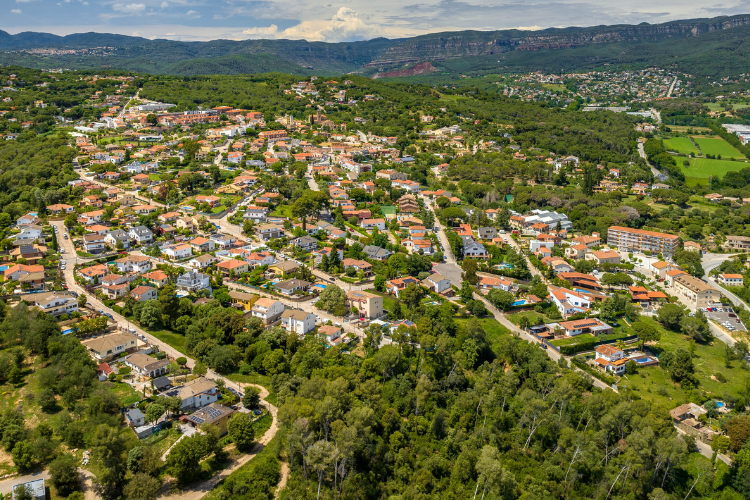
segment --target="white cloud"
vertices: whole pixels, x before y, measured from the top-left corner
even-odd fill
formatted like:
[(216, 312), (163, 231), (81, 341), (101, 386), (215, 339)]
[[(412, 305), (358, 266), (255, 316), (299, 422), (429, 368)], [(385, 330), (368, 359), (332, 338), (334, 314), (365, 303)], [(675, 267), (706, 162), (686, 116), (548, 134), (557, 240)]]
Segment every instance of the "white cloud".
[(164, 9), (168, 8), (169, 4), (169, 3), (165, 1), (161, 3), (160, 7), (163, 9)]
[(280, 35), (284, 38), (301, 38), (313, 41), (345, 41), (371, 38), (382, 34), (382, 29), (376, 25), (367, 24), (358, 16), (357, 12), (348, 7), (340, 7), (336, 14), (328, 21), (322, 20), (304, 21), (287, 29)]
[(139, 15), (143, 14), (146, 9), (146, 5), (142, 3), (134, 3), (128, 4), (116, 3), (111, 6), (115, 11), (130, 15)]
[(22, 14), (22, 10), (20, 9), (13, 9), (12, 8), (11, 13), (16, 14)]
[(241, 34), (247, 35), (251, 38), (273, 38), (278, 31), (278, 26), (274, 24), (267, 27), (255, 27), (243, 30)]
[(194, 19), (200, 18), (201, 16), (197, 11), (193, 10), (189, 10), (186, 14), (186, 16), (187, 16)]
[(26, 3), (34, 1), (35, 0), (15, 0), (17, 4), (18, 3)]

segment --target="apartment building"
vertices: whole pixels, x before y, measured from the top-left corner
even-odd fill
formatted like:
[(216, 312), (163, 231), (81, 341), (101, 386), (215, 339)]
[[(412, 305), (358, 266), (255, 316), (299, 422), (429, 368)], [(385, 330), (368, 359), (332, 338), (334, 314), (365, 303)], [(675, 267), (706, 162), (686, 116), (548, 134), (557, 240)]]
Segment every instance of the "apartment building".
[(608, 232), (608, 244), (617, 248), (622, 251), (633, 252), (644, 252), (649, 251), (656, 254), (661, 254), (667, 257), (671, 257), (677, 249), (678, 241), (678, 236), (659, 232), (629, 228), (618, 226), (610, 226)]
[(685, 298), (691, 308), (701, 308), (708, 307), (720, 302), (721, 297), (721, 293), (717, 290), (713, 288), (704, 281), (687, 274), (676, 276), (673, 281), (674, 287), (678, 294)]
[(750, 237), (744, 236), (735, 236), (731, 235), (727, 236), (726, 245), (731, 249), (736, 250), (740, 250), (745, 251), (750, 250)]

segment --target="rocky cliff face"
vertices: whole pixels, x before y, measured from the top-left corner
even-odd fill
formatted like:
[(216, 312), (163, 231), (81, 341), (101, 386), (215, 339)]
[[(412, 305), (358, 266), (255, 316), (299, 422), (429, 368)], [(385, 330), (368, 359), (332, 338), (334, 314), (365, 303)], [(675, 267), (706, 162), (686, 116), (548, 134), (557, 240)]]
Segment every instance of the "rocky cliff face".
[(551, 29), (533, 32), (511, 31), (447, 33), (422, 36), (407, 40), (390, 48), (380, 57), (368, 64), (371, 68), (429, 60), (439, 61), (459, 57), (499, 54), (513, 50), (530, 50), (559, 49), (585, 46), (595, 44), (631, 41), (649, 41), (677, 37), (692, 37), (713, 31), (730, 29), (750, 24), (750, 14), (704, 20), (683, 21), (654, 25), (613, 26), (581, 28)]

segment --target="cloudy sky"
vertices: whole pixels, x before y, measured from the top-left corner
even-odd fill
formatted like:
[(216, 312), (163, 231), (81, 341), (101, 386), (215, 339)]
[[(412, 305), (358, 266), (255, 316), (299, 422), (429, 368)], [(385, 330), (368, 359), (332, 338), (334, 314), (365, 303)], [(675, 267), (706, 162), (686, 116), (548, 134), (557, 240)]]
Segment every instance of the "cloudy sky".
[(679, 19), (750, 13), (750, 0), (728, 0), (718, 3), (712, 0), (508, 0), (343, 0), (339, 4), (316, 0), (0, 0), (0, 29), (10, 32), (39, 31), (63, 35), (72, 33), (94, 31), (158, 38), (190, 40), (269, 38), (284, 38), (334, 42), (369, 39), (382, 36), (392, 38), (411, 36), (432, 32), (469, 29), (486, 30), (514, 28), (533, 29), (553, 27), (646, 22), (656, 23)]

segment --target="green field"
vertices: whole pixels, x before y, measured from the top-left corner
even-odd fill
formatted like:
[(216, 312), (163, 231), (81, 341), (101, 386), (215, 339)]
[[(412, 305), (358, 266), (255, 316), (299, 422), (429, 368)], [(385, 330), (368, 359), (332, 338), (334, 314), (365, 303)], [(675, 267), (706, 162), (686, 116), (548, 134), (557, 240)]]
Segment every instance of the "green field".
[[(746, 167), (750, 167), (750, 163), (725, 160), (719, 160), (700, 158), (690, 159), (690, 167), (680, 166), (686, 178), (701, 179), (707, 180), (705, 182), (700, 180), (693, 182), (692, 185), (701, 183), (706, 183), (708, 178), (712, 176), (723, 178), (726, 173), (732, 171), (738, 171)], [(687, 185), (691, 185), (689, 181)]]
[(670, 125), (669, 128), (671, 131), (681, 133), (687, 133), (688, 131), (692, 131), (697, 133), (700, 132), (708, 132), (711, 130), (707, 127), (698, 127), (682, 126), (678, 126)]
[(668, 151), (675, 151), (683, 155), (696, 154), (696, 155), (700, 154), (700, 150), (693, 144), (689, 137), (674, 137), (674, 138), (663, 140), (664, 144)]
[(713, 138), (693, 137), (693, 139), (698, 146), (705, 155), (720, 155), (724, 158), (744, 158), (744, 155), (738, 150), (723, 139), (717, 137)]

